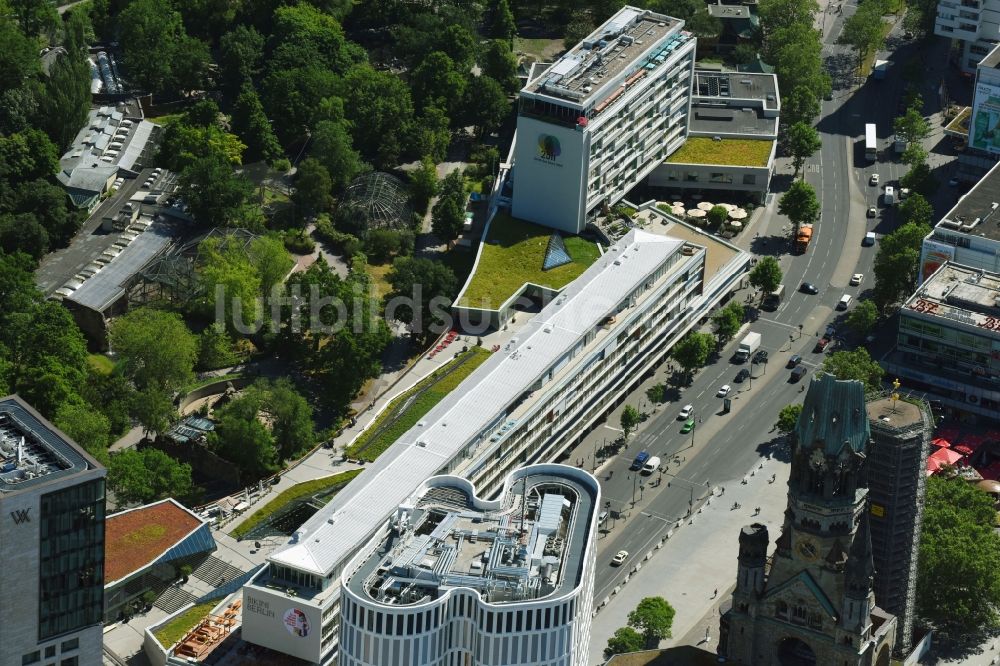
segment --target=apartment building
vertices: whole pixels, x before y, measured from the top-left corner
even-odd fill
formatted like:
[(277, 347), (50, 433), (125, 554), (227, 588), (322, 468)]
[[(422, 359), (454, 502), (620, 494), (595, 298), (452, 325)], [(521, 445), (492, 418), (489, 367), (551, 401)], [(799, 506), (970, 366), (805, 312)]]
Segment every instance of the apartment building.
[(960, 65), (963, 71), (971, 73), (975, 71), (977, 65), (1000, 41), (1000, 0), (938, 0), (934, 31), (936, 35), (959, 41), (961, 45)]
[(342, 575), (342, 617), (339, 662), (340, 666), (395, 666), (399, 664), (505, 666), (544, 664), (554, 666), (587, 666), (600, 490), (597, 480), (585, 471), (561, 465), (530, 465), (507, 476), (498, 500), (477, 498), (473, 484), (454, 476), (432, 477), (399, 508), (387, 528), (366, 545)]
[(382, 534), (398, 509), (430, 476), (450, 474), (473, 482), (477, 496), (487, 498), (502, 493), (509, 475), (523, 466), (553, 460), (578, 441), (639, 382), (642, 376), (662, 361), (674, 343), (732, 291), (749, 265), (749, 254), (686, 225), (674, 223), (660, 234), (631, 230), (522, 328), (508, 344), (484, 363), (293, 535), (289, 543), (270, 554), (266, 568), (244, 587), (244, 639), (319, 664), (332, 659), (338, 644), (342, 576), (361, 547)]
[(105, 469), (80, 447), (61, 433), (17, 396), (0, 397), (0, 561), (3, 567), (0, 591), (0, 666), (99, 666), (102, 662), (102, 637), (104, 562)]
[(683, 21), (627, 5), (525, 86), (520, 93), (516, 142), (514, 150), (512, 214), (516, 217), (577, 234), (600, 209), (616, 203), (686, 139), (696, 39), (683, 29)]

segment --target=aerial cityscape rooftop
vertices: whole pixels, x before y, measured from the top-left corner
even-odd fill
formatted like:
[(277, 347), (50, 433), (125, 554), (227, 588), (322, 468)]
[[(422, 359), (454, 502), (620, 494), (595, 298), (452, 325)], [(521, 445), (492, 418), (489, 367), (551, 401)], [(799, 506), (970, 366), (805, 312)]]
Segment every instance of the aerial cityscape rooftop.
[(13, 493), (46, 482), (87, 470), (90, 462), (82, 450), (41, 421), (32, 410), (14, 396), (0, 398), (0, 494)]
[(984, 237), (995, 240), (1000, 240), (1000, 216), (997, 212), (1000, 207), (1000, 164), (997, 164), (975, 185), (959, 199), (955, 205), (936, 225), (938, 229), (956, 231)]

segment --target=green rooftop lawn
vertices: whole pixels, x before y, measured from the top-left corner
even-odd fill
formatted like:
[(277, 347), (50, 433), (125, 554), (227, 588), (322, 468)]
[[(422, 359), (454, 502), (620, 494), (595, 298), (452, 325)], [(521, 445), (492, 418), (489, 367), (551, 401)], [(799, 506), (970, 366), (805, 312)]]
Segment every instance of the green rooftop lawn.
[[(492, 223), (476, 270), (460, 304), (473, 307), (497, 308), (526, 283), (538, 284), (558, 290), (575, 279), (601, 255), (596, 244), (578, 237), (564, 237), (564, 242), (573, 262), (547, 271), (542, 270), (544, 256), (552, 229), (515, 219), (507, 215), (498, 213)], [(560, 205), (554, 200), (551, 205)]]
[(971, 107), (965, 107), (957, 114), (955, 118), (950, 121), (946, 127), (946, 130), (958, 132), (968, 133), (968, 126), (963, 124), (968, 120), (972, 113)]
[(767, 166), (773, 143), (769, 140), (737, 139), (725, 138), (718, 142), (708, 137), (691, 137), (675, 152), (665, 160), (669, 163), (679, 163), (763, 167)]
[(180, 640), (210, 613), (213, 608), (221, 602), (217, 599), (198, 604), (181, 613), (152, 633), (164, 648), (169, 648)]
[[(461, 365), (442, 378), (443, 374), (448, 372), (458, 359), (453, 360), (393, 400), (365, 432), (355, 440), (347, 450), (348, 456), (352, 458), (359, 457), (367, 461), (373, 461), (454, 389), (490, 356), (490, 352), (481, 347), (474, 346), (465, 354), (472, 354)], [(394, 412), (397, 406), (405, 402), (417, 393), (421, 394), (405, 410), (398, 414), (391, 426), (379, 432), (381, 426)]]
[(305, 498), (322, 491), (348, 482), (360, 473), (362, 469), (357, 469), (314, 480), (299, 483), (292, 487), (287, 489), (257, 510), (233, 530), (230, 534), (233, 538), (240, 539), (246, 534), (290, 503)]

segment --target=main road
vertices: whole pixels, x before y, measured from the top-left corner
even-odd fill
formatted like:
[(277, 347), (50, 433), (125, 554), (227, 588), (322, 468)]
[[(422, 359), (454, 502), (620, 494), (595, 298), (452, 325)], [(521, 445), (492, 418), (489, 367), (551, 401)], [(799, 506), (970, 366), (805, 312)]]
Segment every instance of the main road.
[[(858, 299), (872, 284), (871, 268), (876, 248), (860, 245), (867, 230), (887, 234), (895, 220), (879, 206), (882, 188), (867, 185), (871, 173), (879, 171), (882, 185), (899, 177), (904, 169), (898, 162), (866, 163), (863, 153), (864, 124), (876, 122), (884, 151), (902, 86), (898, 62), (891, 78), (881, 82), (867, 81), (859, 87), (850, 74), (854, 57), (846, 48), (835, 44), (844, 16), (832, 13), (833, 22), (825, 34), (824, 59), (835, 83), (832, 98), (824, 101), (819, 126), (823, 148), (805, 164), (805, 178), (814, 186), (821, 201), (821, 218), (809, 250), (801, 256), (790, 253), (790, 225), (775, 213), (773, 202), (754, 230), (759, 234), (750, 241), (751, 252), (776, 256), (782, 264), (786, 289), (784, 300), (775, 312), (760, 312), (722, 352), (716, 362), (701, 370), (690, 385), (651, 415), (622, 451), (598, 470), (609, 515), (600, 533), (595, 601), (604, 599), (651, 546), (708, 493), (724, 494), (725, 485), (736, 484), (757, 468), (763, 456), (784, 457), (783, 441), (773, 427), (780, 407), (800, 400), (809, 376), (822, 362), (822, 354), (813, 352), (817, 335), (830, 323), (844, 330), (843, 314), (834, 308), (845, 292)], [(769, 357), (767, 365), (734, 365), (729, 360), (738, 341), (749, 329), (760, 333)], [(643, 450), (662, 458), (661, 471), (645, 477), (629, 470), (633, 457)], [(792, 354), (800, 354), (810, 373), (800, 384), (791, 383), (786, 365)], [(693, 433), (683, 434), (677, 412), (685, 403), (693, 406), (697, 424)], [(731, 385), (731, 410), (726, 413), (716, 391), (724, 384)], [(592, 433), (586, 446), (617, 435), (609, 425)], [(630, 559), (623, 568), (610, 566), (611, 559), (618, 550), (628, 550)], [(735, 384), (734, 377), (742, 367), (753, 368), (753, 380)], [(819, 295), (806, 295), (797, 289), (804, 280), (819, 287)], [(866, 274), (860, 287), (848, 286), (854, 272)], [(879, 207), (880, 216), (869, 220), (865, 213), (869, 206)], [(790, 181), (790, 173), (774, 177), (779, 188)]]

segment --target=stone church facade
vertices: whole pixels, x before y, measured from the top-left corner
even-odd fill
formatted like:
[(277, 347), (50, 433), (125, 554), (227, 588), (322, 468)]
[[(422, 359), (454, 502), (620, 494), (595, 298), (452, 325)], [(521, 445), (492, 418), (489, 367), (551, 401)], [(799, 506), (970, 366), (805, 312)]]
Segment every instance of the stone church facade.
[(866, 454), (870, 436), (863, 383), (837, 380), (829, 374), (812, 379), (792, 441), (791, 473), (783, 527), (772, 556), (768, 557), (770, 539), (766, 525), (752, 523), (740, 532), (737, 580), (731, 607), (722, 617), (719, 654), (732, 662), (752, 666), (888, 666), (896, 632), (896, 618), (877, 607), (873, 589), (874, 568), (867, 507)]

